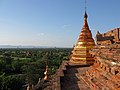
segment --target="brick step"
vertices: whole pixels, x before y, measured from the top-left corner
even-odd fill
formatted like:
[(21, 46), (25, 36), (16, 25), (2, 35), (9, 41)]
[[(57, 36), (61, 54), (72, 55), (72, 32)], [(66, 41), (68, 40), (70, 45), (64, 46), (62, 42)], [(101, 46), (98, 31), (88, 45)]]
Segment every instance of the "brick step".
[[(98, 71), (97, 73), (101, 74), (99, 75), (100, 78), (100, 75), (105, 77), (107, 81), (108, 80), (112, 85), (111, 85), (111, 88), (113, 86), (117, 88), (117, 87), (120, 87), (119, 85), (120, 85), (120, 81), (119, 80), (120, 80), (120, 77), (115, 76), (113, 77), (113, 75), (109, 73), (100, 72), (100, 70), (97, 67), (96, 70)], [(92, 74), (95, 76), (95, 73), (94, 74), (90, 72), (89, 73), (91, 73), (91, 76)], [(107, 86), (109, 86), (109, 84)], [(105, 84), (107, 84), (105, 83)], [(92, 67), (93, 68), (93, 67)], [(94, 70), (94, 69), (93, 69)], [(100, 72), (100, 73), (99, 72)], [(104, 80), (104, 79), (103, 79)]]
[(90, 86), (91, 89), (93, 90), (93, 89), (97, 90), (101, 90), (101, 87), (100, 89), (101, 85), (93, 83), (94, 82), (90, 82), (92, 81), (90, 80), (85, 76), (81, 76), (81, 78), (85, 81), (88, 86)]
[(98, 78), (96, 78), (97, 83), (99, 81), (100, 84), (101, 82), (102, 87), (107, 88), (105, 87), (109, 87), (109, 89), (110, 90), (110, 89), (115, 90), (115, 89), (117, 86), (117, 85), (106, 77), (102, 75)]
[(118, 76), (119, 77), (115, 76), (114, 76), (110, 73), (108, 73), (103, 76), (105, 77), (109, 80), (106, 81), (109, 82), (108, 85), (108, 87), (110, 82), (111, 86), (114, 86), (115, 88), (120, 87), (120, 77)]
[(120, 84), (120, 77), (118, 76), (113, 76), (113, 75), (109, 73), (105, 75), (107, 76), (106, 77), (114, 83), (119, 84)]
[[(109, 87), (109, 85), (106, 85), (105, 81), (109, 80), (108, 78), (103, 75), (103, 73), (102, 73), (98, 70), (96, 68), (97, 73), (98, 74), (100, 74), (98, 78), (98, 76), (96, 77), (95, 75), (96, 71), (95, 73), (90, 73), (90, 78), (92, 74), (93, 75), (94, 75), (95, 78), (93, 79), (97, 78), (96, 79), (96, 82), (93, 83), (100, 85), (98, 86), (103, 87), (107, 90), (111, 89), (107, 87)], [(115, 85), (114, 82), (113, 85)], [(95, 71), (94, 69), (93, 71)], [(112, 86), (111, 88), (113, 88)], [(100, 72), (101, 73), (99, 73), (99, 72)], [(86, 78), (86, 80), (87, 80), (87, 79)], [(110, 81), (110, 82), (111, 82), (112, 81)]]
[(102, 88), (106, 89), (107, 90), (112, 90), (110, 89), (115, 90), (111, 88), (114, 88), (108, 85), (110, 84), (106, 84), (106, 80), (101, 79), (97, 79), (97, 83), (101, 84)]

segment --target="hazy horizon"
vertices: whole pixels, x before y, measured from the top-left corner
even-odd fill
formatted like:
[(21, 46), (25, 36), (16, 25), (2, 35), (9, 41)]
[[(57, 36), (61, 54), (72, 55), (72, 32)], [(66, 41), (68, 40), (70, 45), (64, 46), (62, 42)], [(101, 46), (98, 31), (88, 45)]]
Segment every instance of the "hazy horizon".
[[(0, 45), (13, 45), (30, 46), (39, 46), (58, 47), (71, 47), (76, 43), (83, 25), (84, 5), (84, 0), (0, 0), (0, 13), (1, 11), (0, 18)], [(118, 8), (120, 1), (118, 0), (109, 0), (109, 3), (108, 0), (87, 0), (88, 23), (92, 32), (94, 39), (95, 33), (99, 30), (101, 34), (109, 30), (120, 27), (120, 22), (119, 17), (120, 19), (120, 13)]]
[(44, 46), (32, 45), (0, 45), (0, 48), (72, 48), (74, 47), (70, 47), (60, 46), (61, 47), (55, 46)]

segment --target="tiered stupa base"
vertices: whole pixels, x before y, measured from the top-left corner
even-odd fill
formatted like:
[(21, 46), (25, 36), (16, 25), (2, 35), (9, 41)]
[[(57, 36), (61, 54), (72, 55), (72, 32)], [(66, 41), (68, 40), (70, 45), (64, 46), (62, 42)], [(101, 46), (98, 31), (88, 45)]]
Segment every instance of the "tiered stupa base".
[(94, 63), (94, 59), (91, 57), (92, 58), (89, 57), (87, 58), (83, 58), (76, 60), (78, 59), (73, 60), (75, 59), (71, 59), (70, 62), (76, 64), (86, 65), (90, 65)]

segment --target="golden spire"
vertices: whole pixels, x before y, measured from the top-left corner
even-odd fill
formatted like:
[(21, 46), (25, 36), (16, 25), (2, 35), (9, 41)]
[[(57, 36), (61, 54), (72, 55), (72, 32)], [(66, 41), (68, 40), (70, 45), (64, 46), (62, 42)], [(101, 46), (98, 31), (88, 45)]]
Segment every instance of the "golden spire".
[(44, 79), (45, 80), (49, 79), (48, 78), (48, 65), (46, 61), (46, 69), (44, 73), (45, 76)]
[(92, 47), (93, 49), (94, 44), (95, 45), (94, 41), (92, 37), (92, 34), (89, 28), (89, 26), (87, 20), (88, 16), (86, 12), (86, 0), (85, 1), (85, 9), (84, 20), (84, 24), (81, 31), (78, 41), (74, 48), (73, 48), (70, 61), (75, 62), (73, 63), (87, 64), (92, 64), (94, 62), (93, 57), (90, 56), (89, 51)]

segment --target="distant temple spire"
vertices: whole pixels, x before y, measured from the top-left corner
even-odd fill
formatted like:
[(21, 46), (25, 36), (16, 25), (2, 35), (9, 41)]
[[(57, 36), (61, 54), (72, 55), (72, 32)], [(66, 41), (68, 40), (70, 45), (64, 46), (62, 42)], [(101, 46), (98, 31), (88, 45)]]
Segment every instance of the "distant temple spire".
[(48, 62), (46, 62), (46, 69), (44, 73), (45, 77), (44, 76), (44, 80), (48, 80)]
[(100, 33), (101, 32), (97, 31), (96, 35), (100, 35)]

